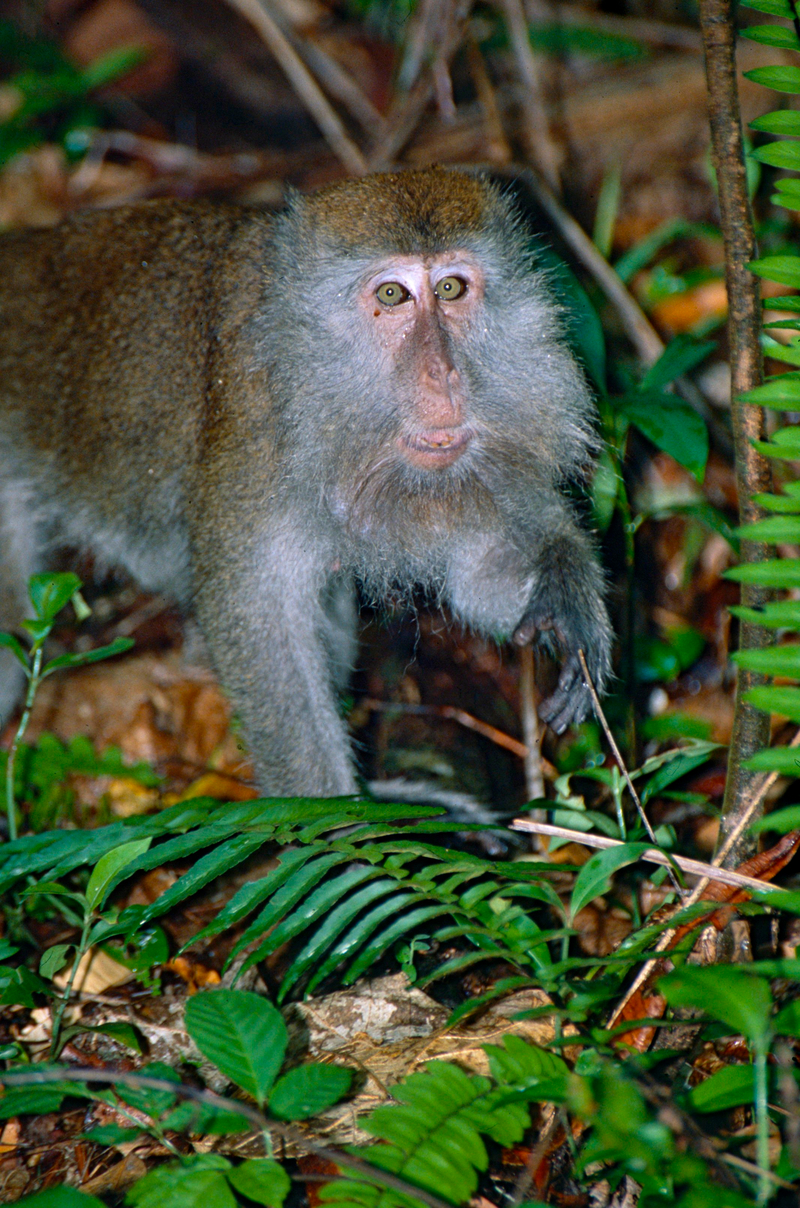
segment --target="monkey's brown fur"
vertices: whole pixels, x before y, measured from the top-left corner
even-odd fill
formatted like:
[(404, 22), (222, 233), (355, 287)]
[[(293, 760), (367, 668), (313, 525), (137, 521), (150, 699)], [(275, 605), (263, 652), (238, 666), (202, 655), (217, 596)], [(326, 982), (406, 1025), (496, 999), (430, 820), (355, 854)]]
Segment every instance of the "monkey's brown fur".
[[(584, 380), (563, 340), (545, 282), (530, 262), (527, 235), (506, 198), (481, 178), (435, 168), (347, 182), (293, 201), (277, 220), (248, 208), (173, 201), (80, 215), (52, 230), (6, 235), (0, 247), (0, 628), (15, 627), (25, 612), (25, 581), (57, 544), (85, 545), (195, 612), (216, 665), (245, 723), (265, 793), (335, 794), (355, 791), (351, 755), (334, 697), (354, 657), (353, 582), (375, 596), (422, 582), (465, 623), (498, 638), (534, 639), (549, 629), (567, 656), (559, 687), (543, 714), (561, 730), (589, 708), (576, 654), (581, 646), (600, 689), (608, 675), (610, 634), (596, 556), (558, 488), (586, 470), (592, 456), (591, 405)], [(0, 662), (0, 717), (11, 709), (20, 688), (9, 657)]]

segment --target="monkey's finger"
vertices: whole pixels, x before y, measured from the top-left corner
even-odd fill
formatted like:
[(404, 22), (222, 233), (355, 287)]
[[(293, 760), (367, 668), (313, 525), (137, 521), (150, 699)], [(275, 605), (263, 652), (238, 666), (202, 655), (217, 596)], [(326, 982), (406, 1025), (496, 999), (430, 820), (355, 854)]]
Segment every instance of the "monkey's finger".
[(588, 699), (586, 686), (582, 681), (582, 672), (577, 658), (571, 658), (563, 668), (556, 691), (540, 706), (539, 715), (555, 732), (560, 734), (571, 724), (575, 724), (583, 719), (588, 711)]
[(533, 619), (529, 619), (522, 622), (513, 635), (513, 642), (520, 647), (535, 643), (539, 636), (539, 627)]

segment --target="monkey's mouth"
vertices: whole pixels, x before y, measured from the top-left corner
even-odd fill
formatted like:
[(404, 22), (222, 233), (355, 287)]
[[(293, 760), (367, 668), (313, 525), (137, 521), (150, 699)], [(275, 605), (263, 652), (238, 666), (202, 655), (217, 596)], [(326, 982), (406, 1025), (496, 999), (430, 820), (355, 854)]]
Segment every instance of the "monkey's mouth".
[(462, 427), (457, 429), (432, 429), (405, 434), (400, 437), (399, 443), (404, 456), (413, 464), (423, 468), (439, 468), (451, 465), (464, 453), (473, 435), (469, 428)]

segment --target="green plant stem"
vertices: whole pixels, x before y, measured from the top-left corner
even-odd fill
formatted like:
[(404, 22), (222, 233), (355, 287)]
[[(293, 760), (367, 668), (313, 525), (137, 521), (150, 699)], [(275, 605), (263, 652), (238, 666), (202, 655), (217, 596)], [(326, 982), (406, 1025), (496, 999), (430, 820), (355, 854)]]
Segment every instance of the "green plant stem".
[(92, 912), (88, 908), (83, 924), (80, 941), (76, 946), (75, 954), (67, 983), (52, 1017), (52, 1029), (50, 1051), (50, 1060), (54, 1060), (58, 1057), (60, 1032), (64, 1013), (70, 998), (80, 962), (89, 946), (88, 939), (93, 920)]
[(9, 840), (13, 841), (18, 837), (14, 788), (15, 782), (15, 767), (18, 750), (29, 724), (33, 703), (39, 686), (43, 652), (42, 644), (36, 642), (31, 653), (31, 663), (28, 674), (29, 682), (22, 714), (7, 757), (6, 772), (6, 800)]
[(754, 1104), (756, 1128), (756, 1144), (757, 1164), (759, 1168), (758, 1197), (758, 1204), (763, 1205), (769, 1200), (772, 1189), (770, 1175), (768, 1095), (767, 1072), (768, 1043), (761, 1043), (756, 1047), (754, 1064), (755, 1074), (755, 1091)]
[[(710, 125), (724, 244), (731, 370), (731, 416), (734, 439), (736, 478), (741, 524), (760, 519), (761, 512), (751, 499), (757, 493), (770, 491), (771, 477), (769, 461), (754, 450), (753, 440), (764, 439), (763, 409), (741, 401), (739, 396), (762, 383), (761, 318), (758, 280), (747, 267), (757, 254), (747, 184), (735, 62), (735, 13), (733, 0), (701, 0), (700, 15), (707, 71)], [(741, 669), (737, 677), (734, 722), (731, 740), (719, 843), (733, 830), (754, 789), (757, 775), (741, 766), (756, 750), (769, 745), (770, 716), (743, 701), (744, 692), (766, 681), (764, 677)], [(740, 627), (740, 648), (754, 648), (766, 645), (770, 637), (763, 627), (744, 621)], [(768, 594), (760, 585), (741, 585), (741, 603), (755, 609), (764, 605)], [(767, 554), (766, 543), (742, 541), (741, 558), (743, 563), (763, 561)], [(729, 851), (724, 866), (733, 867), (743, 859), (749, 840), (745, 837)]]

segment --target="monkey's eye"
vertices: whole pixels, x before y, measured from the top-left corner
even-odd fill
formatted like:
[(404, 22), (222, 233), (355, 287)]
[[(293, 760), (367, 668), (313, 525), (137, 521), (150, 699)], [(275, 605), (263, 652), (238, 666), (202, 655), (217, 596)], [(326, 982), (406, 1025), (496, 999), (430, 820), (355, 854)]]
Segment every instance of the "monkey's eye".
[(465, 281), (455, 276), (449, 276), (440, 280), (437, 284), (434, 291), (435, 295), (439, 300), (450, 301), (458, 298), (464, 294), (467, 289), (467, 285)]
[(392, 307), (404, 302), (410, 297), (409, 291), (398, 282), (385, 282), (376, 289), (376, 297), (385, 306)]

